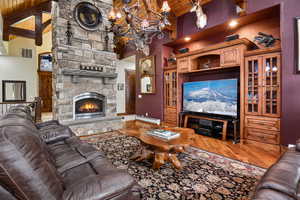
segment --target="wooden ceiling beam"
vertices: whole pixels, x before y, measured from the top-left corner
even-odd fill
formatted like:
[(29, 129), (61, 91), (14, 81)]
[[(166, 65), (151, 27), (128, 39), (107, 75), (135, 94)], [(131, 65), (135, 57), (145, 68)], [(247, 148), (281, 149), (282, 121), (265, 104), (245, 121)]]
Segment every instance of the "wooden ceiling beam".
[(40, 12), (35, 15), (35, 43), (37, 46), (41, 46), (43, 42), (42, 33), (43, 35), (43, 29), (42, 16), (42, 12)]
[[(37, 46), (41, 46), (43, 42), (43, 37), (42, 39), (44, 29), (51, 24), (51, 19), (47, 20), (43, 25), (43, 12), (51, 12), (51, 1), (48, 1), (32, 7), (26, 9), (21, 12), (12, 13), (9, 15), (4, 16), (4, 27), (3, 40), (5, 41), (9, 41), (9, 36), (11, 35), (15, 35), (33, 39), (35, 39), (35, 43)], [(28, 30), (14, 27), (12, 27), (12, 25), (30, 16), (35, 16), (35, 31)]]
[(34, 31), (29, 30), (25, 29), (23, 29), (15, 27), (9, 27), (9, 29), (8, 30), (11, 35), (19, 36), (28, 38), (35, 39), (36, 36)]
[(50, 24), (51, 26), (52, 19), (48, 19), (47, 21), (43, 23), (42, 27), (42, 31), (44, 31)]
[(5, 16), (3, 16), (3, 20), (5, 24), (11, 25), (20, 21), (24, 19), (34, 15), (38, 13), (46, 12), (50, 13), (51, 11), (51, 1), (47, 1), (47, 2), (42, 3), (36, 6), (29, 8), (26, 9), (21, 11), (15, 12)]

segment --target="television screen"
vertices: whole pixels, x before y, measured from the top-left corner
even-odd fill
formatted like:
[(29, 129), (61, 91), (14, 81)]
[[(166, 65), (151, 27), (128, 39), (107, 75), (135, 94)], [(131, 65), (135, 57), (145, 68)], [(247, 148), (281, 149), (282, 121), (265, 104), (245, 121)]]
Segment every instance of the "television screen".
[(184, 83), (183, 102), (183, 110), (186, 111), (199, 112), (203, 113), (224, 115), (233, 116), (237, 116), (238, 92), (238, 79), (225, 79), (223, 80), (202, 81), (198, 82), (190, 82)]

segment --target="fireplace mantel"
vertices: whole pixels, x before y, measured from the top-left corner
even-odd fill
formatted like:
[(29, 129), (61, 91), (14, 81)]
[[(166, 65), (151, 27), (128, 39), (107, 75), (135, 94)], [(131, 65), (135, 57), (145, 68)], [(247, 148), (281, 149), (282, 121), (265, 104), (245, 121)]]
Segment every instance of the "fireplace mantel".
[(107, 79), (112, 79), (117, 78), (117, 73), (111, 73), (95, 71), (84, 70), (76, 69), (63, 69), (62, 72), (63, 75), (70, 76), (72, 77), (72, 82), (75, 83), (79, 83), (79, 77), (87, 77), (98, 78), (102, 78), (104, 79), (103, 83), (105, 84), (107, 83)]

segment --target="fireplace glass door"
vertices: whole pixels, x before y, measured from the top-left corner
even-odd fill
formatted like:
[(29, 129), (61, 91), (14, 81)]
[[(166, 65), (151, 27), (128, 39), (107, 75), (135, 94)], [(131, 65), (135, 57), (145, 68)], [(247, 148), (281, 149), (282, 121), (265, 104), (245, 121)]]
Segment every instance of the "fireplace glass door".
[(84, 118), (102, 117), (105, 116), (105, 96), (102, 95), (97, 93), (85, 93), (78, 96), (74, 97), (74, 113), (75, 119)]

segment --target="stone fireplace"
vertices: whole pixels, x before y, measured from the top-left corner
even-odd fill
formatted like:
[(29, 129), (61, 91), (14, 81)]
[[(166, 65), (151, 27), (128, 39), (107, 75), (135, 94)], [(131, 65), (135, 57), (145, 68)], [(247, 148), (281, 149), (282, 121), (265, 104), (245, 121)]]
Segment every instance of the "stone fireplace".
[[(59, 120), (63, 124), (67, 125), (78, 135), (84, 135), (110, 131), (118, 129), (122, 127), (122, 118), (117, 116), (116, 111), (116, 83), (117, 79), (116, 68), (117, 55), (113, 52), (113, 35), (109, 35), (110, 39), (108, 45), (105, 41), (105, 26), (109, 25), (106, 15), (112, 7), (112, 0), (61, 0), (53, 3), (52, 10), (53, 44), (53, 112), (54, 118)], [(73, 12), (76, 5), (82, 1), (89, 2), (98, 7), (103, 17), (103, 21), (98, 30), (94, 31), (88, 31), (83, 29), (78, 25), (73, 16)], [(66, 34), (68, 21), (70, 22), (73, 35), (71, 39), (71, 44), (68, 44)], [(95, 68), (100, 69), (96, 71), (86, 70)]]
[(97, 117), (104, 117), (105, 115), (106, 100), (105, 96), (97, 93), (91, 92), (87, 92), (74, 97), (73, 100), (73, 113), (74, 119), (87, 119)]

